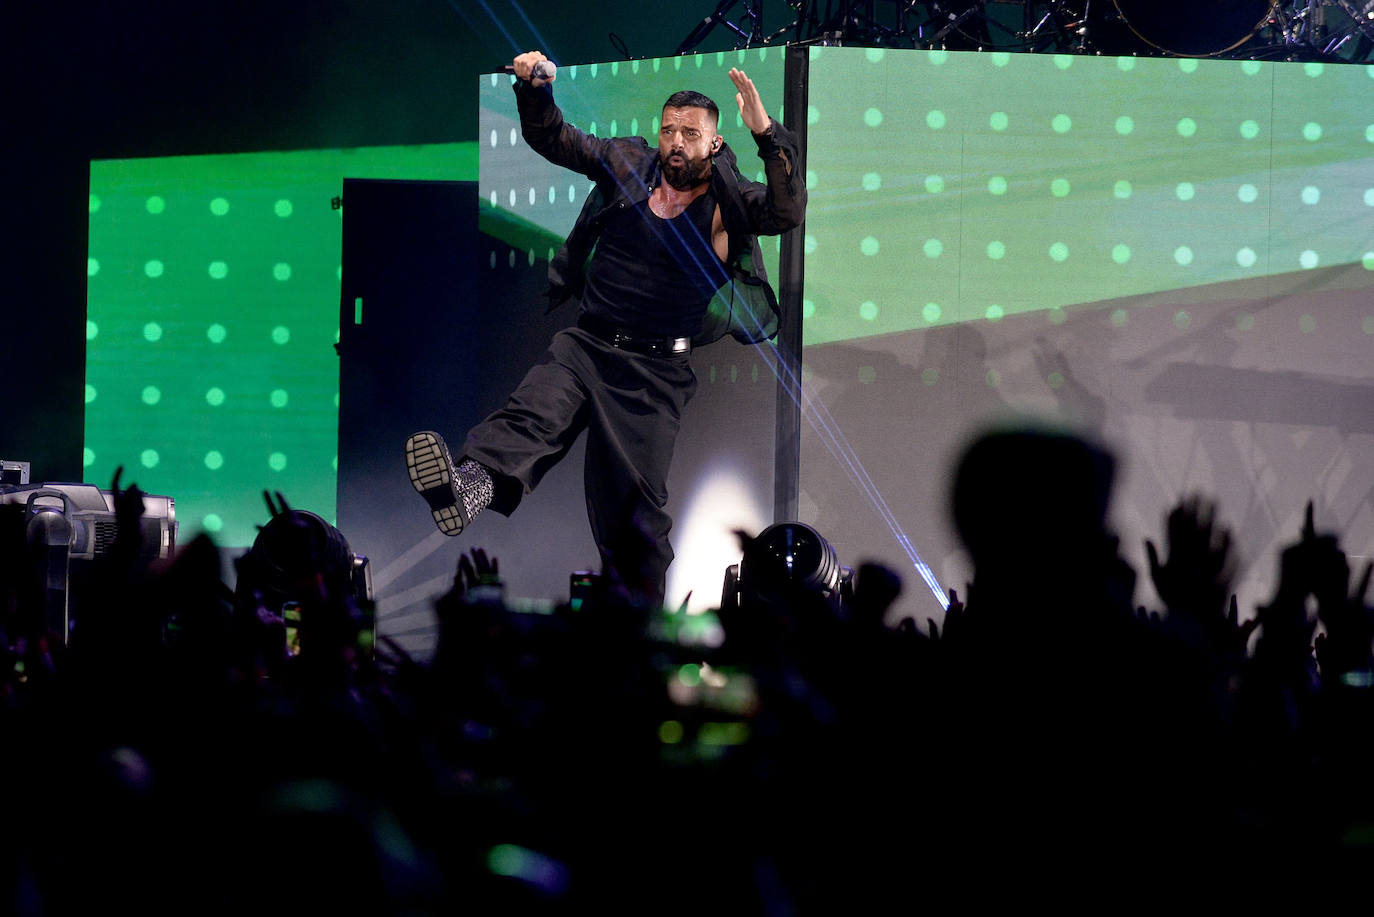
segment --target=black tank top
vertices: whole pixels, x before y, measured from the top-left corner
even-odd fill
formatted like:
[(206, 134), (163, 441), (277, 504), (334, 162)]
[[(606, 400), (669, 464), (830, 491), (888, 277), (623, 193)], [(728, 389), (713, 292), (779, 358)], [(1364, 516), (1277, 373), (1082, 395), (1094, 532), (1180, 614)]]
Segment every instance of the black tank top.
[(675, 218), (665, 220), (652, 213), (647, 200), (611, 216), (602, 230), (588, 271), (583, 306), (587, 312), (606, 321), (645, 333), (686, 338), (698, 334), (710, 296), (727, 280), (725, 270), (711, 243), (711, 231), (716, 204), (708, 189)]

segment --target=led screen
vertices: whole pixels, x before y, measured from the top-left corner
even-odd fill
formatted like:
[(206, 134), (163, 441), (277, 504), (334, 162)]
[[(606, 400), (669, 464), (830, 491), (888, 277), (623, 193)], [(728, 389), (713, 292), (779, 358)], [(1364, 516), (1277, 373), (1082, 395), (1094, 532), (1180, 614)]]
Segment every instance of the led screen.
[(101, 161), (91, 163), (89, 228), (87, 354), (84, 463), (86, 480), (106, 487), (117, 465), (146, 491), (173, 497), (184, 536), (207, 530), (224, 546), (249, 546), (264, 516), (263, 490), (281, 491), (293, 505), (334, 520), (336, 503), (338, 375), (337, 353), (341, 210), (336, 206), (344, 177), (471, 180), (476, 178), (476, 143), (408, 147), (256, 153)]

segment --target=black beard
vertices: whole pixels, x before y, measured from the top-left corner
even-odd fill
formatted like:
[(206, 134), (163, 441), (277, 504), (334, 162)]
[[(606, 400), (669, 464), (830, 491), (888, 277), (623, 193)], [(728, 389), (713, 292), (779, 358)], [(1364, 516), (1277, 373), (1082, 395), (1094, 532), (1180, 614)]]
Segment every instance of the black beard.
[(684, 158), (682, 165), (675, 165), (668, 161), (664, 161), (660, 164), (665, 182), (671, 187), (679, 191), (687, 191), (706, 182), (709, 177), (711, 163), (709, 159), (702, 161), (694, 173), (693, 167), (694, 163)]

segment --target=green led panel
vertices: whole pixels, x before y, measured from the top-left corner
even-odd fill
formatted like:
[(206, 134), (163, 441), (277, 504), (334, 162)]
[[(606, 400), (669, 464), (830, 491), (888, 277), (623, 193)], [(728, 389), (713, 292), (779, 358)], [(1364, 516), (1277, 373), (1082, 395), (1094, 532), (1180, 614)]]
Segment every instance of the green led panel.
[(811, 49), (805, 335), (808, 345), (963, 321), (999, 321), (1008, 315), (1238, 280), (1274, 278), (1337, 265), (1374, 263), (1369, 223), (1374, 191), (1374, 66), (996, 53), (983, 54), (824, 47)]
[(105, 486), (117, 466), (125, 466), (124, 481), (176, 499), (183, 533), (210, 532), (222, 546), (248, 546), (264, 516), (263, 490), (281, 491), (293, 505), (333, 520), (336, 508), (338, 365), (337, 354), (342, 211), (332, 206), (345, 178), (476, 180), (477, 144), (459, 144), (98, 161), (91, 163), (89, 230), (84, 479)]

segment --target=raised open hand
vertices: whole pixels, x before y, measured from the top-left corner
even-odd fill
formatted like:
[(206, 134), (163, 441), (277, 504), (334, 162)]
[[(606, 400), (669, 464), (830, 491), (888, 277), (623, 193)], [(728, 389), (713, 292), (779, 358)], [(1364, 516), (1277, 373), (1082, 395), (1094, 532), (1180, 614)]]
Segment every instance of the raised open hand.
[(730, 78), (737, 88), (736, 99), (743, 122), (754, 134), (763, 134), (770, 128), (770, 120), (759, 93), (752, 80), (741, 70), (733, 67), (729, 72)]
[(1166, 525), (1167, 558), (1161, 562), (1156, 546), (1149, 538), (1145, 542), (1151, 576), (1157, 592), (1169, 611), (1190, 615), (1211, 625), (1217, 623), (1230, 594), (1233, 569), (1230, 553), (1231, 539), (1230, 532), (1216, 523), (1214, 504), (1200, 497), (1187, 497), (1168, 514)]
[(470, 595), (476, 590), (482, 589), (493, 590), (498, 598), (503, 585), (499, 572), (499, 561), (494, 557), (489, 557), (483, 548), (474, 548), (460, 556), (454, 582), (455, 591), (461, 594)]

